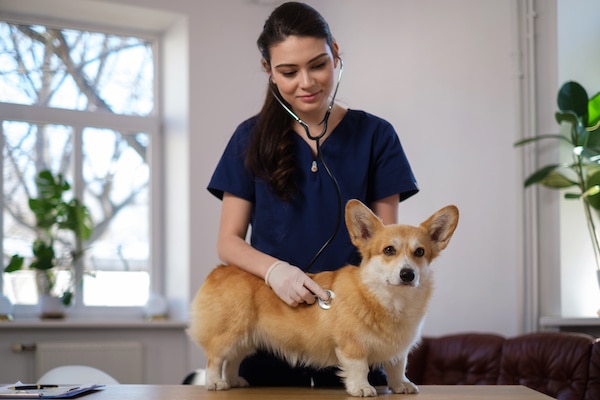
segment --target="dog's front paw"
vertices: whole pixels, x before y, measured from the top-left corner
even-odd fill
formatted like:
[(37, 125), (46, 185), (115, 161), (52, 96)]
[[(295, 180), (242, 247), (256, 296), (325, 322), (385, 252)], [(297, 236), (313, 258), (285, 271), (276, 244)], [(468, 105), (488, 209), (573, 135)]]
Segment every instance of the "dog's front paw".
[(206, 381), (206, 389), (210, 391), (213, 391), (228, 390), (230, 387), (227, 381), (222, 379), (221, 379), (211, 382)]
[(419, 393), (419, 390), (417, 386), (411, 382), (407, 380), (402, 382), (395, 386), (390, 388), (394, 393), (403, 394), (414, 394)]
[(347, 387), (347, 392), (351, 395), (357, 397), (373, 397), (377, 396), (377, 392), (375, 388), (373, 386), (369, 385), (361, 385), (363, 386), (351, 387)]

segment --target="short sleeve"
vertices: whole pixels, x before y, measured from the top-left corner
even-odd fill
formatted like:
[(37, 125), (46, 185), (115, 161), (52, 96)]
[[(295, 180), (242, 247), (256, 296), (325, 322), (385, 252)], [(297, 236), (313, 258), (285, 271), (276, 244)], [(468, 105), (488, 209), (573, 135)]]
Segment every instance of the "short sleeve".
[(397, 134), (392, 125), (382, 120), (381, 124), (375, 136), (373, 146), (373, 164), (370, 173), (368, 197), (373, 201), (379, 200), (398, 193), (401, 201), (405, 200), (415, 194), (419, 191), (417, 183), (411, 167)]
[(255, 202), (255, 192), (254, 177), (245, 164), (246, 153), (250, 139), (250, 135), (255, 123), (255, 119), (250, 119), (241, 124), (236, 130), (229, 141), (215, 169), (207, 188), (209, 192), (221, 200), (225, 192), (230, 193), (251, 202)]

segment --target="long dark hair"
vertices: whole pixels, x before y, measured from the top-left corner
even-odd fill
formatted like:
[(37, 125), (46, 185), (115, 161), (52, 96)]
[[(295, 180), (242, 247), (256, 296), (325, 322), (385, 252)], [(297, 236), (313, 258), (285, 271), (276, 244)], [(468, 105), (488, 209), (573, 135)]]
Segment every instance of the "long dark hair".
[[(294, 134), (292, 128), (294, 121), (281, 106), (274, 96), (273, 91), (280, 97), (277, 87), (269, 79), (269, 85), (263, 106), (258, 115), (257, 122), (246, 156), (246, 165), (259, 177), (267, 181), (274, 193), (285, 201), (290, 201), (297, 190), (294, 179), (296, 165), (294, 153)], [(257, 44), (266, 65), (270, 67), (271, 59), (270, 48), (290, 36), (313, 37), (326, 40), (327, 44), (333, 49), (333, 38), (328, 25), (324, 18), (313, 8), (303, 3), (295, 2), (289, 2), (281, 5), (274, 10), (264, 24), (263, 30), (258, 39)]]

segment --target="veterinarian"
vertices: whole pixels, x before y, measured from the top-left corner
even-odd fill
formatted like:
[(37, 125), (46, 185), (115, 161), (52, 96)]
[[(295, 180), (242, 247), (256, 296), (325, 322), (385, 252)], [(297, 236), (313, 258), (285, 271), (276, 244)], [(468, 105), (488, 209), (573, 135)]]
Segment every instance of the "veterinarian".
[[(329, 300), (329, 294), (305, 274), (340, 268), (348, 263), (359, 264), (360, 258), (351, 242), (343, 220), (345, 202), (354, 198), (368, 205), (386, 224), (397, 223), (398, 203), (418, 192), (417, 184), (396, 132), (387, 121), (366, 112), (347, 108), (334, 101), (342, 75), (343, 66), (338, 43), (334, 40), (327, 23), (317, 11), (304, 3), (289, 2), (277, 7), (267, 19), (257, 42), (268, 87), (264, 103), (259, 114), (241, 123), (233, 134), (213, 174), (207, 190), (222, 200), (222, 206), (217, 251), (222, 263), (234, 264), (264, 280), (282, 300), (292, 307), (312, 305), (316, 299)], [(266, 352), (246, 358), (240, 368), (240, 373), (252, 386), (317, 386), (341, 384), (334, 370), (313, 370), (301, 367), (290, 368), (287, 363)], [(373, 374), (373, 385), (385, 384), (385, 377)], [(309, 325), (289, 329), (310, 329)], [(245, 240), (250, 227), (250, 242)]]

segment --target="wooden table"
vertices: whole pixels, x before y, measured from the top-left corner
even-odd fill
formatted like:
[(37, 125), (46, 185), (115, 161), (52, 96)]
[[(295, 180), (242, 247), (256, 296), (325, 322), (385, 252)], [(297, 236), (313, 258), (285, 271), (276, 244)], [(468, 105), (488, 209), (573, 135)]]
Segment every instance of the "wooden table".
[[(311, 400), (319, 400), (324, 399), (339, 400), (358, 399), (349, 395), (342, 389), (282, 388), (251, 388), (235, 389), (224, 391), (207, 391), (204, 386), (186, 385), (107, 385), (104, 389), (79, 397), (83, 400), (224, 400), (282, 400), (286, 399)], [(406, 395), (382, 393), (376, 399), (429, 400), (507, 400), (549, 400), (553, 398), (523, 386), (485, 386), (481, 385), (471, 386), (425, 386), (420, 386), (420, 394)]]

